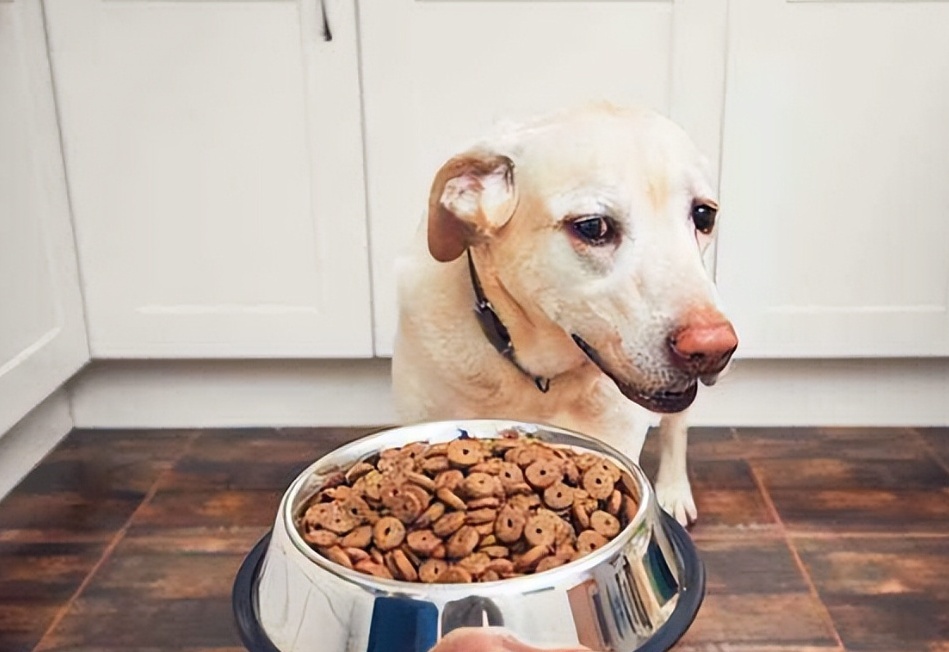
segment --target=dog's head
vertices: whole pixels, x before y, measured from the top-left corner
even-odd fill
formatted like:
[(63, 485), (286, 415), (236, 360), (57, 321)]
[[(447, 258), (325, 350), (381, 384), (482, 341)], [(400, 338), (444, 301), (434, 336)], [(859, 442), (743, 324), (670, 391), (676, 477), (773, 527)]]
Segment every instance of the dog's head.
[(517, 128), (449, 160), (437, 174), (429, 199), (428, 249), (439, 262), (458, 259), (469, 247), (491, 262), (490, 272), (527, 314), (542, 315), (569, 336), (569, 340), (616, 382), (625, 396), (651, 410), (665, 412), (683, 411), (694, 399), (698, 380), (713, 383), (738, 345), (734, 330), (717, 306), (716, 291), (701, 259), (713, 236), (717, 205), (706, 162), (686, 134), (670, 121), (652, 112), (599, 105), (546, 118)]

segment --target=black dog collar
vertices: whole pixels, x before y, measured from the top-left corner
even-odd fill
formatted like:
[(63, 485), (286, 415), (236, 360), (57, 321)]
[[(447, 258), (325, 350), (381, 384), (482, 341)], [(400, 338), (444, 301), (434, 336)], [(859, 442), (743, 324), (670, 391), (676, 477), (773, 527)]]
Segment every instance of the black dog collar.
[(522, 373), (533, 381), (538, 390), (545, 393), (549, 390), (550, 379), (534, 375), (527, 370), (517, 361), (513, 345), (508, 331), (488, 300), (485, 295), (475, 268), (472, 256), (469, 249), (467, 253), (469, 272), (476, 300), (475, 310), (474, 311), (481, 329), (487, 339), (498, 352), (509, 361)]

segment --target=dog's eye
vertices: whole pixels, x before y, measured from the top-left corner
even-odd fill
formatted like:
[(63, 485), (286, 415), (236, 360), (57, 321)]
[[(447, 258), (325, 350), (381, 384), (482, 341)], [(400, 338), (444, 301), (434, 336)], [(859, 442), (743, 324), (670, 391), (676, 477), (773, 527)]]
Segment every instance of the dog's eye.
[(592, 216), (584, 216), (571, 222), (571, 227), (575, 234), (583, 240), (594, 245), (603, 245), (612, 241), (615, 236), (615, 230), (609, 220), (602, 216), (594, 215)]
[(693, 222), (697, 230), (705, 234), (709, 234), (713, 230), (717, 213), (716, 208), (706, 204), (697, 204), (692, 208), (691, 217)]

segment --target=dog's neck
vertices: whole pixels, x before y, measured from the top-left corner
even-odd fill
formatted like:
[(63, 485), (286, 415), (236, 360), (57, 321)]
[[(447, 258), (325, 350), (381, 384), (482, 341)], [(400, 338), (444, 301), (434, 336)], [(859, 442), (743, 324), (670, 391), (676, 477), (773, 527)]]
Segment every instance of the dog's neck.
[(479, 259), (477, 264), (470, 248), (467, 252), (468, 271), (475, 299), (475, 313), (485, 336), (498, 352), (535, 383), (540, 391), (546, 392), (552, 379), (586, 363), (585, 358), (565, 331), (545, 316), (529, 309), (517, 301), (507, 289), (494, 271), (489, 257)]

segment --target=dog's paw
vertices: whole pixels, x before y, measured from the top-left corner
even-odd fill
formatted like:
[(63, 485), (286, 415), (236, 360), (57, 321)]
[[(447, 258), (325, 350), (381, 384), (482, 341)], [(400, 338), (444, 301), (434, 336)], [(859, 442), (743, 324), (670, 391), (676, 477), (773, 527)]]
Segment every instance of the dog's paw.
[(688, 479), (679, 479), (672, 482), (664, 482), (660, 480), (656, 485), (657, 500), (661, 508), (671, 515), (683, 526), (687, 526), (697, 520), (697, 511)]

